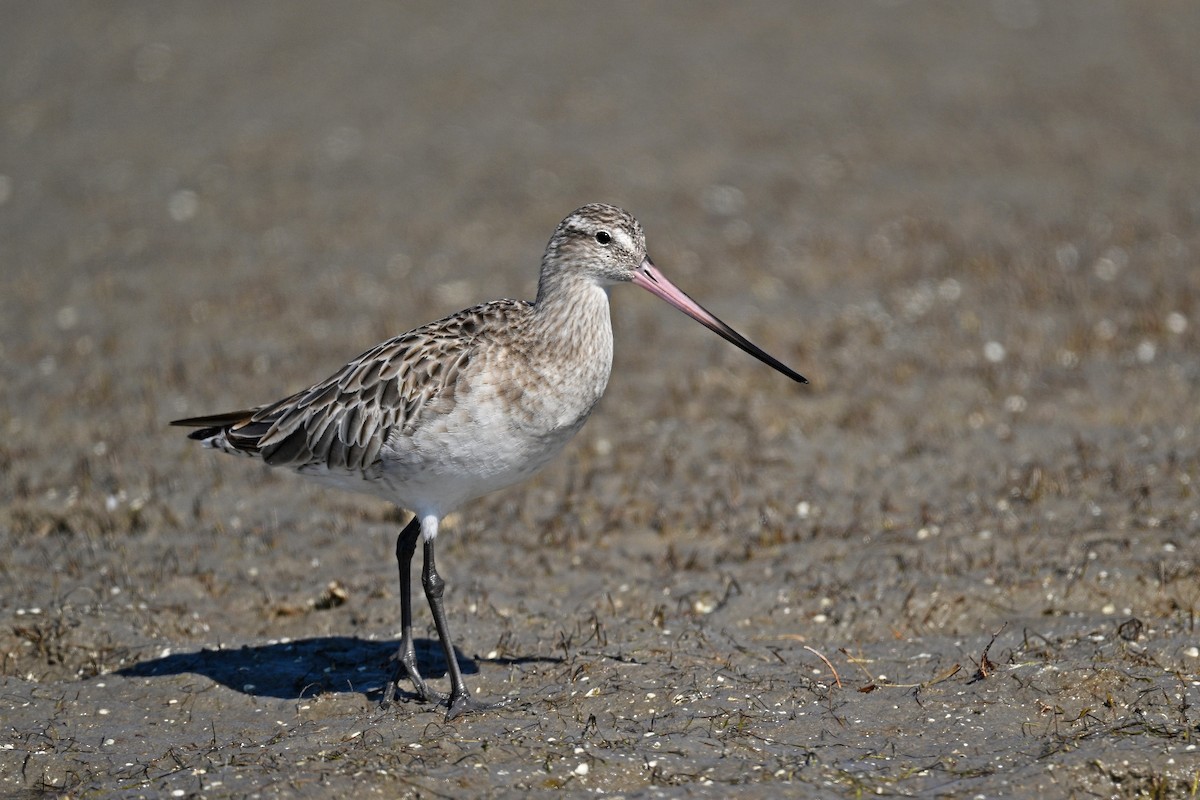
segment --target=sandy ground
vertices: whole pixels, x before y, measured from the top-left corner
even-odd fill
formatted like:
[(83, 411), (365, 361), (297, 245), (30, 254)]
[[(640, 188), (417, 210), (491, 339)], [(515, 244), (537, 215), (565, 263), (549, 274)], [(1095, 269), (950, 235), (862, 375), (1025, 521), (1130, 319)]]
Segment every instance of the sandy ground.
[[(17, 797), (500, 796), (551, 789), (619, 796), (1189, 797), (1200, 784), (1200, 401), (1200, 12), (1195, 5), (998, 0), (967, 4), (654, 4), (597, 9), (551, 4), (478, 6), (6, 3), (0, 34), (0, 794)], [(383, 504), (199, 449), (166, 421), (270, 400), (320, 379), (371, 343), (479, 300), (532, 294), (539, 255), (554, 225), (578, 204), (616, 201), (643, 219), (658, 266), (713, 310), (813, 379), (799, 388), (638, 290), (613, 292), (618, 361), (606, 400), (570, 450), (535, 481), (478, 501), (448, 521), (439, 549), (452, 625), (471, 687), (508, 705), (453, 721), (407, 694), (390, 712), (377, 709), (399, 627), (392, 543), (404, 515)], [(424, 608), (418, 619), (422, 662), (444, 687), (444, 667)]]

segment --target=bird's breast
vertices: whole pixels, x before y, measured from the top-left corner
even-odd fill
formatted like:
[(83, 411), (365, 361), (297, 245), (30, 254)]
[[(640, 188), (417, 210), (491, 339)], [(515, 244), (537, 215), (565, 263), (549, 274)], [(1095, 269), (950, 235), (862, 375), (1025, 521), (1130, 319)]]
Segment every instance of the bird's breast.
[(610, 376), (613, 353), (611, 331), (607, 328), (584, 341), (565, 341), (542, 352), (524, 353), (501, 359), (504, 365), (488, 375), (480, 375), (481, 403), (494, 403), (510, 428), (532, 438), (557, 438), (560, 434), (573, 435), (588, 417), (604, 393)]
[(449, 390), (430, 400), (413, 423), (393, 433), (384, 449), (381, 470), (386, 485), (396, 501), (410, 508), (436, 505), (453, 507), (461, 501), (522, 481), (549, 462), (580, 429), (604, 393), (611, 370), (614, 343), (608, 318), (607, 295), (600, 291), (597, 303), (586, 304), (561, 324), (544, 329), (518, 328), (477, 343), (470, 359)]
[(467, 499), (524, 480), (549, 462), (581, 428), (604, 392), (611, 368), (611, 337), (567, 358), (540, 362), (510, 351), (497, 351), (475, 358), (451, 395), (431, 401), (411, 428), (392, 437), (384, 451), (384, 472), (408, 487), (404, 491), (426, 485)]

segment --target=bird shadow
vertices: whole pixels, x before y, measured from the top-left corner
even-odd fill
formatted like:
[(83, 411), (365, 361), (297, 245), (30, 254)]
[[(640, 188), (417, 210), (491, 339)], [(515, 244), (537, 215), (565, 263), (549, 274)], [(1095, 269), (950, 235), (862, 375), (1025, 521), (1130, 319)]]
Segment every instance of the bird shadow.
[[(157, 677), (185, 674), (202, 675), (229, 688), (247, 695), (294, 699), (328, 693), (360, 693), (377, 700), (395, 673), (398, 642), (367, 640), (353, 637), (329, 636), (262, 645), (246, 645), (236, 648), (213, 649), (203, 648), (197, 651), (171, 654), (139, 662), (115, 673), (127, 677)], [(446, 675), (446, 660), (437, 639), (415, 639), (415, 645), (422, 674), (427, 678), (438, 678)], [(537, 662), (562, 662), (562, 657), (510, 657), (486, 658), (487, 663), (509, 665)], [(455, 656), (463, 675), (477, 674), (479, 670), (477, 661), (465, 657), (456, 649)], [(400, 687), (403, 694), (409, 684), (403, 680)]]

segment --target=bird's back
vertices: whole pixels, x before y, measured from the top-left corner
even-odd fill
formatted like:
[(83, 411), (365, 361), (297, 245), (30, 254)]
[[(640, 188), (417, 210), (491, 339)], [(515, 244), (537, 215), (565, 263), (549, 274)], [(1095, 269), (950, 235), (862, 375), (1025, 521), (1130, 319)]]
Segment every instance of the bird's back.
[(177, 420), (171, 424), (199, 428), (188, 435), (222, 451), (258, 457), (273, 466), (286, 466), (298, 469), (319, 465), (336, 470), (363, 470), (375, 463), (389, 438), (417, 426), (431, 400), (451, 401), (474, 355), (494, 337), (497, 329), (517, 325), (532, 309), (526, 301), (500, 300), (469, 308), (383, 342), (361, 354), (326, 379), (275, 402), (241, 411)]
[(555, 455), (584, 422), (606, 385), (611, 362), (611, 335), (604, 296), (601, 342), (563, 361), (562, 343), (544, 341), (532, 332), (536, 308), (526, 301), (500, 300), (473, 307), (384, 342), (359, 355), (327, 379), (276, 402), (243, 411), (179, 420), (172, 424), (199, 428), (189, 436), (225, 452), (257, 457), (273, 466), (288, 467), (328, 485), (376, 494), (412, 510), (454, 508), (464, 501), (527, 478)]

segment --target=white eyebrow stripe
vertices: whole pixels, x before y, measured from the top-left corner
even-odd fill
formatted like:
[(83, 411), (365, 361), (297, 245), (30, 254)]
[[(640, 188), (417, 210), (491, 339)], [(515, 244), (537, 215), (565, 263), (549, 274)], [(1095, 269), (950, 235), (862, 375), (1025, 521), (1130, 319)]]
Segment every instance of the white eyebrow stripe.
[(628, 251), (633, 251), (635, 248), (633, 240), (625, 230), (618, 229), (612, 232), (612, 236), (622, 248)]

